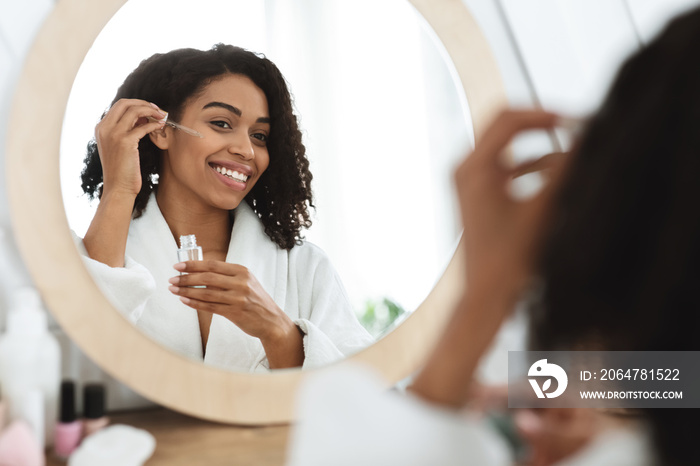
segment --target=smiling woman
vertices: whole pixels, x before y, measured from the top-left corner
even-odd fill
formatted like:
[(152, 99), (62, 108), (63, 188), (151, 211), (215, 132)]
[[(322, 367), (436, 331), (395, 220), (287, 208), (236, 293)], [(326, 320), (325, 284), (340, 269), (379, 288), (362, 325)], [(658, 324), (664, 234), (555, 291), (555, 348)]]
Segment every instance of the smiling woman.
[[(312, 174), (315, 209), (311, 211), (313, 224), (303, 235), (326, 252), (342, 279), (356, 313), (373, 333), (383, 336), (395, 327), (386, 327), (393, 315), (402, 314), (401, 321), (423, 302), (453, 253), (459, 233), (449, 179), (451, 170), (471, 137), (470, 109), (450, 59), (423, 17), (406, 0), (296, 0), (292, 1), (248, 0), (203, 0), (195, 7), (183, 0), (129, 0), (99, 33), (77, 73), (65, 111), (61, 140), (61, 171), (63, 200), (70, 227), (83, 237), (97, 205), (87, 201), (78, 182), (86, 142), (93, 136), (98, 117), (108, 108), (116, 90), (130, 72), (147, 56), (183, 47), (205, 50), (220, 41), (263, 53), (281, 68), (290, 89)], [(392, 18), (391, 34), (387, 33), (386, 18)], [(393, 314), (383, 302), (399, 310)], [(158, 27), (153, 27), (152, 19), (158, 17)]]
[[(432, 170), (435, 186), (450, 190), (446, 172), (432, 164), (448, 162), (443, 145), (465, 129), (464, 118), (444, 118), (447, 106), (461, 108), (459, 99), (447, 98), (447, 87), (469, 101), (476, 137), (506, 94), (487, 42), (464, 3), (450, 0), (373, 1), (219, 1), (216, 10), (205, 6), (213, 2), (169, 2), (61, 0), (47, 20), (27, 58), (18, 84), (7, 131), (7, 182), (15, 238), (32, 276), (59, 324), (85, 353), (106, 371), (149, 399), (177, 410), (211, 420), (241, 424), (281, 423), (296, 418), (291, 404), (300, 383), (310, 376), (309, 371), (281, 370), (264, 375), (222, 370), (185, 358), (155, 342), (120, 315), (96, 285), (73, 246), (69, 229), (74, 206), (64, 187), (81, 185), (74, 179), (81, 170), (68, 166), (72, 158), (82, 159), (85, 143), (93, 134), (96, 121), (126, 74), (111, 66), (128, 55), (126, 38), (136, 39), (130, 53), (139, 55), (127, 68), (132, 71), (140, 59), (157, 52), (185, 46), (206, 47), (219, 42), (243, 44), (274, 57), (290, 79), (290, 64), (298, 63), (301, 75), (325, 78), (307, 86), (293, 85), (306, 128), (311, 121), (347, 121), (332, 131), (309, 131), (309, 135), (327, 135), (314, 168), (333, 163), (354, 182), (345, 187), (341, 178), (330, 173), (316, 180), (318, 212), (333, 213), (354, 223), (315, 221), (314, 225), (329, 228), (336, 247), (358, 262), (365, 282), (384, 288), (394, 280), (419, 297), (410, 316), (397, 328), (361, 352), (337, 364), (341, 366), (362, 362), (374, 367), (391, 382), (401, 380), (424, 363), (427, 348), (432, 348), (461, 290), (461, 255), (456, 254), (443, 273), (421, 261), (422, 256), (441, 257), (417, 231), (435, 229), (432, 215), (451, 206), (434, 201), (437, 197), (409, 183), (392, 182), (415, 179), (416, 167)], [(268, 6), (273, 3), (286, 10), (267, 29), (282, 34), (274, 43), (284, 48), (280, 54), (243, 40), (251, 28), (268, 37), (248, 13), (220, 14), (223, 6)], [(99, 47), (107, 21), (146, 4), (156, 5), (158, 25), (154, 27), (154, 15), (135, 14), (115, 32), (114, 48), (107, 51)], [(407, 41), (400, 25), (430, 25), (428, 42)], [(345, 7), (336, 11), (339, 22), (318, 22), (315, 29), (306, 21), (333, 5)], [(302, 103), (311, 101), (333, 102), (340, 111), (324, 112), (316, 119)], [(197, 44), (181, 24), (198, 23), (194, 12), (208, 13), (205, 29), (196, 30)], [(91, 111), (70, 110), (78, 89), (94, 104)], [(78, 71), (90, 57), (101, 59), (97, 68), (103, 73), (87, 77)], [(305, 33), (323, 28), (324, 36), (308, 35), (305, 44), (290, 41), (289, 28)], [(385, 112), (368, 102), (359, 104), (365, 94), (374, 98), (384, 96)], [(361, 223), (373, 243), (358, 249)], [(450, 83), (419, 71), (442, 69)], [(340, 79), (330, 79), (317, 65), (330, 65)], [(163, 18), (166, 13), (184, 11), (186, 20)], [(225, 41), (220, 32), (244, 32), (243, 36)], [(317, 59), (306, 53), (311, 46), (326, 52)], [(421, 133), (440, 146), (427, 151)], [(450, 228), (442, 223), (436, 231), (455, 239)], [(72, 115), (83, 121), (83, 133), (68, 116)], [(338, 50), (340, 34), (351, 47)], [(379, 219), (386, 218), (391, 228), (376, 227)], [(356, 89), (355, 84), (364, 79), (373, 86)], [(43, 131), (36, 131), (37, 115), (42, 115)], [(78, 146), (64, 144), (80, 133)], [(162, 42), (168, 33), (180, 42)], [(382, 264), (384, 257), (397, 266), (393, 269)], [(429, 53), (419, 53), (418, 43), (428, 47)], [(357, 197), (369, 191), (371, 203)], [(111, 89), (105, 98), (99, 98), (103, 87)], [(390, 34), (386, 33), (387, 18), (392, 18)], [(409, 132), (402, 138), (395, 124)], [(255, 255), (254, 245), (241, 253)], [(382, 188), (382, 196), (374, 195), (373, 187)], [(423, 104), (429, 104), (434, 111), (425, 113)], [(352, 188), (352, 197), (343, 194), (346, 187)], [(337, 269), (342, 260), (332, 254)], [(333, 249), (331, 243), (322, 243), (326, 251)], [(298, 12), (290, 21), (289, 8)], [(420, 99), (420, 88), (430, 92)]]
[[(313, 205), (310, 184), (312, 178), (286, 84), (277, 67), (267, 59), (240, 48), (219, 44), (210, 50), (180, 49), (147, 58), (126, 79), (95, 131), (95, 140), (89, 144), (82, 177), (84, 192), (101, 199), (83, 242), (76, 238), (87, 265), (104, 292), (129, 319), (158, 342), (185, 355), (222, 368), (251, 371), (300, 366), (307, 368), (327, 364), (366, 347), (373, 341), (354, 316), (341, 282), (322, 250), (301, 240), (301, 229), (310, 226), (308, 209)], [(175, 264), (176, 239), (194, 234), (202, 248), (204, 261), (191, 261)], [(171, 117), (202, 136), (196, 137), (164, 122)]]

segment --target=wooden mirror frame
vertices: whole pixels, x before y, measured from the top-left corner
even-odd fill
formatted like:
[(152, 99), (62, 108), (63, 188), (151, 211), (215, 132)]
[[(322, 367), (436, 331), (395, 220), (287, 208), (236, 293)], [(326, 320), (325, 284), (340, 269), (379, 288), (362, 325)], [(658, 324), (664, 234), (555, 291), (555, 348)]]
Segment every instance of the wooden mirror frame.
[[(185, 358), (154, 342), (121, 315), (102, 294), (87, 271), (73, 243), (61, 196), (59, 168), (59, 151), (62, 122), (72, 84), (84, 57), (100, 31), (126, 0), (59, 0), (38, 34), (25, 62), (12, 105), (6, 148), (7, 182), (12, 224), (19, 249), (36, 285), (59, 324), (87, 355), (113, 377), (155, 402), (187, 414), (214, 421), (251, 425), (289, 422), (294, 416), (293, 406), (297, 387), (308, 371), (282, 370), (267, 374), (238, 373), (219, 369)], [(437, 34), (451, 58), (467, 97), (477, 140), (483, 126), (506, 101), (502, 80), (488, 43), (462, 0), (409, 0)], [(460, 246), (439, 281), (424, 302), (400, 326), (370, 347), (337, 364), (363, 363), (376, 368), (390, 384), (408, 376), (419, 368), (436, 341), (465, 284)]]

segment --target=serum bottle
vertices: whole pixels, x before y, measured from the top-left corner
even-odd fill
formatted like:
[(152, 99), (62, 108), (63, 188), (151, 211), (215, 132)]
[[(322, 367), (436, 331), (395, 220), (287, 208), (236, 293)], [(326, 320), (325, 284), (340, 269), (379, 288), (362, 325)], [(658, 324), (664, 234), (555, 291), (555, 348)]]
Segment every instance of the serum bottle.
[(201, 246), (197, 246), (197, 243), (195, 235), (186, 235), (180, 236), (180, 248), (177, 252), (178, 261), (181, 262), (196, 260), (200, 261), (203, 260), (203, 254)]

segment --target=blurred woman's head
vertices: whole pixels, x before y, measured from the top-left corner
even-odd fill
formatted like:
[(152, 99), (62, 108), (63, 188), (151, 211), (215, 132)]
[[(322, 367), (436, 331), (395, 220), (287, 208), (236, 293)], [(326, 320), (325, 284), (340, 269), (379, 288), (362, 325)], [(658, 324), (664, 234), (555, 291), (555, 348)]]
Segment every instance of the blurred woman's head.
[[(532, 307), (532, 346), (538, 350), (589, 348), (612, 350), (693, 350), (700, 346), (696, 334), (700, 328), (700, 176), (700, 11), (695, 10), (676, 19), (652, 42), (630, 58), (621, 69), (602, 107), (591, 120), (572, 159), (569, 174), (555, 209), (553, 227), (541, 257), (540, 271), (545, 285), (540, 301)], [(690, 438), (672, 426), (691, 412), (683, 410), (649, 410), (659, 448), (668, 464), (682, 464), (689, 457)]]
[(544, 248), (540, 270), (546, 284), (541, 306), (535, 308), (535, 335), (538, 346), (559, 347), (574, 343), (599, 345), (612, 350), (681, 350), (694, 348), (694, 334), (700, 323), (700, 313), (692, 312), (700, 303), (697, 285), (700, 280), (700, 154), (700, 59), (700, 15), (700, 9), (674, 21), (657, 39), (625, 63), (601, 109), (591, 120), (572, 159), (571, 168), (554, 213), (554, 228)]

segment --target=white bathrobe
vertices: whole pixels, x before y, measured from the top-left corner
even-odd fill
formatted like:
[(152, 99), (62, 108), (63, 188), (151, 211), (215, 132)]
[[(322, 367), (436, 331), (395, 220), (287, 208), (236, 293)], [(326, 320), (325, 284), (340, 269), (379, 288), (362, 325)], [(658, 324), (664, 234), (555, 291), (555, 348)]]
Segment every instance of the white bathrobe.
[[(244, 266), (255, 276), (265, 290), (303, 332), (304, 360), (303, 368), (312, 368), (327, 364), (356, 352), (372, 343), (372, 338), (355, 317), (341, 281), (324, 252), (311, 243), (303, 243), (288, 251), (280, 248), (264, 232), (264, 228), (258, 217), (246, 203), (242, 202), (236, 210), (226, 261)], [(177, 262), (177, 246), (153, 194), (142, 216), (131, 222), (126, 248), (125, 268), (113, 268), (89, 258), (82, 242), (77, 237), (77, 243), (84, 256), (86, 265), (109, 300), (137, 326), (155, 340), (180, 353), (199, 360), (203, 357), (200, 330), (196, 311), (180, 302), (179, 298), (168, 290), (168, 279), (178, 274), (172, 266)], [(245, 333), (228, 319), (218, 315), (213, 315), (203, 362), (222, 368), (245, 371), (264, 371), (270, 367), (260, 340)]]
[[(409, 393), (403, 394), (386, 390), (387, 383), (372, 369), (359, 365), (337, 367), (325, 372), (312, 375), (305, 380), (298, 393), (296, 411), (300, 415), (290, 435), (286, 466), (381, 466), (390, 465), (413, 466), (437, 465), (444, 466), (516, 466), (507, 443), (486, 418), (476, 414), (466, 415), (431, 404)], [(650, 437), (644, 426), (608, 428), (597, 434), (588, 445), (573, 455), (556, 463), (556, 466), (651, 466), (656, 463)]]

